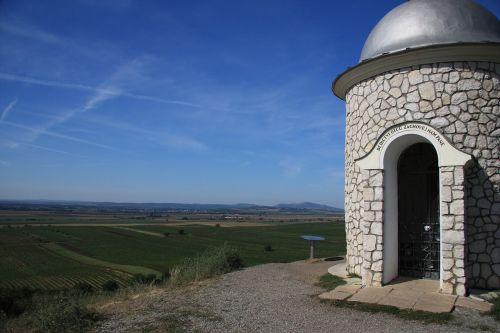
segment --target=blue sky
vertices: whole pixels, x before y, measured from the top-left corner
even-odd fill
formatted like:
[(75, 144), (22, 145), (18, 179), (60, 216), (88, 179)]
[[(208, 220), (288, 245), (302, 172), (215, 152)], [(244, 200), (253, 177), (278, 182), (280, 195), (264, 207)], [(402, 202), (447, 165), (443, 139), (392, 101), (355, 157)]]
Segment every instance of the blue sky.
[[(4, 0), (0, 3), (0, 193), (0, 199), (50, 199), (102, 201), (236, 203), (243, 202), (262, 204), (311, 201), (343, 207), (344, 104), (330, 93), (330, 85), (335, 76), (356, 63), (368, 33), (382, 16), (402, 1), (275, 1), (192, 1), (102, 0), (44, 1)], [(500, 16), (500, 4), (497, 0), (478, 1)]]

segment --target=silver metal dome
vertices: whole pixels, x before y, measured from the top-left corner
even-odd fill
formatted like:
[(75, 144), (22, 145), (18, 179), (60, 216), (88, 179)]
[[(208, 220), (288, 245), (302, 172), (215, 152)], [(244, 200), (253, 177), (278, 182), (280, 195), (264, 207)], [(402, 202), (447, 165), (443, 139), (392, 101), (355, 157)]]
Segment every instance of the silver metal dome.
[(360, 58), (360, 62), (377, 57), (384, 54), (433, 45), (460, 43), (495, 42), (500, 44), (500, 22), (496, 16), (482, 6), (471, 0), (412, 0), (404, 3), (395, 8), (383, 17), (371, 32), (365, 44)]

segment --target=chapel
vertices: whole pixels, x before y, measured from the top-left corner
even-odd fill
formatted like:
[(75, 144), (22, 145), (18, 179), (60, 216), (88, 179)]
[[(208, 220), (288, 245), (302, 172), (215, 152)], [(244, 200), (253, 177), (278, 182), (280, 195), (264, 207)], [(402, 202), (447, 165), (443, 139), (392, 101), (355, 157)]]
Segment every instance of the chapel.
[(500, 21), (489, 10), (472, 0), (410, 0), (403, 3), (386, 14), (373, 29), (366, 40), (358, 63), (340, 74), (332, 84), (333, 93), (346, 102), (345, 191), (345, 217), (347, 241), (347, 271), (361, 276), (363, 286), (381, 286), (401, 276), (439, 280), (442, 293), (465, 295), (470, 288), (500, 289)]

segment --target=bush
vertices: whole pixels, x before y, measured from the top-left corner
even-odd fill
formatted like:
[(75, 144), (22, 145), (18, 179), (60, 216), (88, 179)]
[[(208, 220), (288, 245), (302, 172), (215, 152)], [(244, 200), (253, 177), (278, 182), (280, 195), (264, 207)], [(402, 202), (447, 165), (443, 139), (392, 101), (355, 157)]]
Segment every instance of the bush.
[(221, 247), (208, 249), (203, 253), (197, 257), (185, 259), (182, 264), (171, 271), (170, 280), (172, 284), (177, 285), (185, 284), (190, 282), (203, 280), (208, 278), (230, 272), (243, 267), (242, 261), (236, 249), (226, 244)]
[(178, 229), (178, 234), (183, 235), (185, 234), (185, 230), (184, 229), (180, 229), (179, 231)]
[(105, 292), (114, 292), (119, 289), (119, 286), (117, 282), (113, 280), (107, 280), (102, 286), (102, 290)]
[(169, 237), (170, 233), (171, 232), (164, 232), (164, 236), (167, 237)]
[(162, 275), (160, 279), (161, 281), (165, 281), (169, 279), (171, 275), (170, 272), (171, 271), (167, 268), (166, 270), (162, 271)]
[(90, 294), (94, 292), (94, 287), (88, 283), (86, 282), (79, 282), (75, 284), (72, 289), (78, 294), (85, 295)]
[(264, 246), (264, 250), (267, 252), (269, 252), (273, 251), (273, 249), (271, 245), (269, 244), (268, 244)]
[(489, 313), (495, 320), (500, 322), (500, 296), (489, 301), (494, 305)]
[(97, 313), (88, 309), (79, 303), (76, 298), (61, 294), (49, 296), (42, 296), (34, 299), (34, 303), (33, 310), (26, 319), (35, 332), (80, 332), (88, 330), (99, 318)]
[(216, 227), (220, 227), (220, 224), (218, 223), (214, 226)]
[(137, 273), (139, 274), (136, 274), (132, 277), (131, 282), (133, 284), (157, 284), (163, 281), (162, 277), (158, 278), (155, 274), (150, 274), (146, 275), (141, 273)]
[(33, 291), (26, 289), (20, 289), (16, 290), (8, 289), (0, 289), (0, 317), (11, 318), (16, 317), (22, 314), (30, 306), (32, 297), (33, 295)]

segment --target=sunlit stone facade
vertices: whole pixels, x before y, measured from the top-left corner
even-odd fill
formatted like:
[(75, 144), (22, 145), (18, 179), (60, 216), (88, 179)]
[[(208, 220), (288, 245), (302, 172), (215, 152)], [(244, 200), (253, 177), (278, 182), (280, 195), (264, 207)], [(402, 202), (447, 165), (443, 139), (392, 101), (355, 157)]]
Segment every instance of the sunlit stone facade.
[[(413, 0), (400, 5), (381, 20), (366, 42), (361, 63), (338, 76), (332, 87), (335, 94), (346, 101), (345, 194), (345, 216), (347, 240), (347, 271), (361, 276), (364, 285), (381, 286), (398, 277), (414, 271), (422, 277), (439, 279), (442, 293), (465, 295), (469, 288), (500, 289), (500, 23), (490, 12), (469, 0), (452, 1)], [(411, 21), (427, 20), (430, 12), (435, 20), (455, 16), (456, 26), (447, 27), (445, 22), (428, 22), (417, 39)], [(415, 166), (403, 167), (404, 161), (413, 159)], [(391, 50), (391, 38), (395, 40), (398, 48)], [(456, 42), (448, 42), (449, 35), (457, 38)], [(415, 188), (405, 187), (401, 184), (415, 184)], [(377, 46), (376, 39), (388, 45)], [(474, 31), (482, 23), (481, 29)]]
[[(456, 62), (416, 66), (384, 73), (359, 83), (350, 90), (346, 97), (347, 112), (345, 162), (346, 190), (345, 194), (348, 271), (359, 275), (368, 274), (378, 283), (382, 282), (382, 233), (384, 192), (383, 187), (383, 171), (371, 169), (365, 177), (355, 161), (366, 155), (372, 150), (383, 133), (395, 125), (410, 122), (424, 123), (432, 127), (457, 149), (474, 157), (464, 167), (453, 170), (442, 168), (441, 190), (442, 230), (456, 230), (458, 234), (453, 241), (443, 240), (443, 269), (447, 269), (443, 279), (462, 291), (466, 275), (470, 287), (500, 288), (500, 205), (498, 189), (500, 185), (499, 139), (500, 135), (500, 64), (471, 62)], [(454, 257), (467, 260), (455, 263)]]

